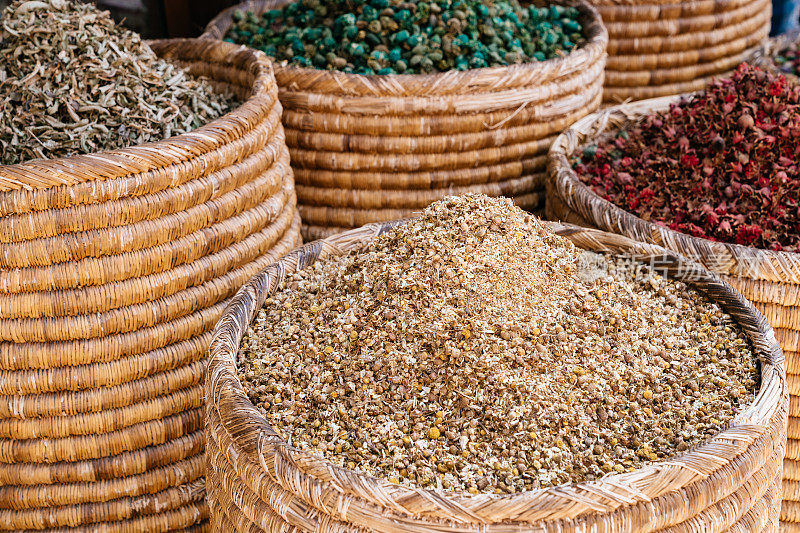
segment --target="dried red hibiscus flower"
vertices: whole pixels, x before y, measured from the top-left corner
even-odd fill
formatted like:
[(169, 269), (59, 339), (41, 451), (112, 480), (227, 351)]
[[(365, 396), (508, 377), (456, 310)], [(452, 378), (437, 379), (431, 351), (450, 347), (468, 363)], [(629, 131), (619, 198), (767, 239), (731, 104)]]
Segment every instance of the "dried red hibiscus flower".
[(668, 111), (650, 115), (640, 122), (584, 148), (582, 155), (572, 162), (581, 180), (597, 194), (639, 217), (697, 237), (773, 250), (800, 251), (800, 174), (797, 169), (800, 156), (800, 87), (750, 65), (742, 64), (730, 79), (716, 80), (703, 91), (672, 105)]

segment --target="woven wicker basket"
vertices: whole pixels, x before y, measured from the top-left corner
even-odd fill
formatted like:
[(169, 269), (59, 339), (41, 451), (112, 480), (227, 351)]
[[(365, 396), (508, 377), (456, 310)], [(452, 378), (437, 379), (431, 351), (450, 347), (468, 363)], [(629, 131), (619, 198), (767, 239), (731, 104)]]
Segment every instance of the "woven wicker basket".
[(0, 167), (0, 481), (0, 529), (94, 528), (127, 531), (165, 531), (190, 527), (207, 528), (208, 509), (205, 500), (202, 378), (212, 329), (235, 290), (256, 273), (299, 244), (300, 225), (274, 76), (264, 55), (241, 47), (206, 40), (175, 40), (150, 43), (156, 54), (210, 77), (216, 86), (233, 90), (245, 102), (234, 111), (190, 133), (154, 143), (109, 152)]
[[(555, 135), (579, 118), (596, 109), (600, 103), (607, 34), (594, 10), (581, 0), (565, 0), (579, 8), (589, 41), (587, 45), (565, 58), (518, 66), (424, 75), (362, 76), (338, 72), (274, 65), (280, 98), (285, 110), (283, 120), (297, 183), (298, 200), (305, 239), (317, 238), (368, 223), (406, 217), (435, 200), (452, 193), (475, 192), (513, 197), (524, 209), (543, 209), (546, 152)], [(203, 37), (221, 40), (231, 26), (233, 13), (238, 9), (258, 13), (284, 4), (287, 0), (250, 0), (224, 11), (210, 23)]]
[(254, 277), (236, 296), (215, 329), (206, 381), (207, 412), (206, 426), (209, 460), (208, 493), (214, 531), (263, 531), (372, 532), (391, 533), (508, 532), (533, 531), (558, 533), (585, 531), (604, 533), (665, 531), (742, 532), (776, 531), (781, 491), (781, 473), (788, 402), (782, 353), (766, 320), (744, 298), (716, 276), (662, 248), (599, 231), (558, 224), (549, 226), (582, 248), (631, 256), (642, 261), (656, 261), (670, 276), (687, 281), (714, 300), (736, 319), (752, 340), (761, 362), (761, 389), (756, 401), (733, 421), (730, 428), (679, 457), (629, 473), (608, 476), (595, 481), (505, 496), (460, 494), (444, 491), (419, 490), (358, 474), (291, 447), (278, 436), (248, 398), (237, 377), (236, 360), (240, 342), (252, 318), (285, 276), (296, 270), (362, 246), (395, 223), (374, 224), (306, 245)]
[(768, 35), (771, 17), (771, 0), (698, 0), (663, 2), (659, 0), (590, 0), (600, 13), (609, 33), (608, 59), (604, 100), (608, 102), (618, 102), (668, 96), (701, 89), (712, 77), (728, 72), (750, 56)]
[(566, 221), (623, 235), (637, 240), (662, 246), (698, 262), (719, 275), (744, 294), (768, 318), (785, 353), (791, 402), (784, 484), (785, 499), (781, 517), (785, 522), (800, 522), (800, 253), (775, 252), (716, 242), (689, 236), (640, 219), (596, 195), (577, 178), (568, 161), (572, 154), (592, 138), (605, 131), (617, 128), (649, 113), (666, 109), (680, 97), (664, 97), (615, 107), (583, 118), (557, 139), (550, 152), (548, 183), (548, 219)]

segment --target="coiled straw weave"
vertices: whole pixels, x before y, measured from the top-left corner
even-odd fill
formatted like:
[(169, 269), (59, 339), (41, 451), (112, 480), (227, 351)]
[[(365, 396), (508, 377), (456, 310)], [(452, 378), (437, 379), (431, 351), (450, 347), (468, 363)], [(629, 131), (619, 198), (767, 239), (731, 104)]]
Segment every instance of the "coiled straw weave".
[[(650, 113), (668, 109), (680, 97), (665, 97), (615, 107), (586, 117), (558, 137), (550, 152), (548, 166), (548, 218), (597, 228), (647, 243), (659, 245), (698, 262), (727, 281), (755, 305), (768, 319), (785, 354), (790, 398), (790, 415), (787, 432), (788, 440), (784, 473), (784, 501), (781, 516), (785, 528), (789, 528), (789, 522), (800, 522), (800, 395), (800, 254), (762, 250), (697, 238), (642, 220), (596, 195), (578, 179), (569, 162), (571, 156), (585, 144), (606, 131), (617, 129)], [(793, 529), (800, 530), (800, 524)]]
[(32, 530), (73, 528), (127, 531), (163, 531), (187, 528), (206, 529), (203, 384), (206, 352), (214, 325), (229, 300), (245, 281), (299, 244), (299, 220), (292, 174), (280, 119), (281, 108), (271, 67), (263, 54), (225, 43), (202, 40), (175, 40), (150, 43), (156, 54), (209, 77), (218, 88), (233, 90), (244, 103), (232, 112), (188, 134), (127, 149), (0, 167), (0, 483), (0, 530)]
[(609, 41), (604, 98), (606, 102), (618, 102), (668, 96), (701, 89), (715, 76), (729, 72), (753, 53), (768, 35), (771, 17), (771, 0), (590, 0), (600, 14), (609, 32)]
[[(305, 239), (313, 239), (369, 223), (406, 217), (448, 194), (474, 192), (512, 197), (525, 209), (542, 210), (544, 203), (544, 176), (546, 152), (555, 135), (577, 119), (596, 109), (600, 104), (607, 34), (596, 12), (582, 0), (566, 0), (579, 9), (589, 43), (564, 58), (539, 63), (427, 75), (366, 76), (274, 64), (280, 99), (285, 111), (283, 120), (297, 184), (298, 199)], [(235, 10), (262, 12), (285, 4), (287, 0), (250, 0), (222, 12), (208, 26), (203, 38), (222, 39), (230, 28)]]
[(208, 493), (214, 531), (255, 533), (260, 531), (421, 533), (474, 532), (586, 532), (609, 533), (669, 531), (742, 532), (776, 531), (781, 491), (780, 482), (788, 402), (783, 356), (770, 327), (762, 315), (729, 285), (700, 266), (655, 245), (639, 243), (625, 237), (553, 222), (550, 227), (582, 248), (629, 256), (656, 265), (670, 276), (693, 285), (731, 314), (751, 339), (761, 363), (761, 388), (755, 402), (733, 420), (730, 427), (705, 443), (667, 462), (655, 463), (634, 472), (608, 476), (599, 480), (509, 495), (473, 495), (442, 491), (416, 489), (356, 473), (291, 447), (276, 434), (245, 393), (235, 371), (240, 341), (254, 315), (286, 276), (299, 269), (358, 248), (397, 223), (376, 223), (303, 246), (257, 275), (237, 293), (214, 331), (206, 383), (207, 410), (206, 429), (209, 462)]

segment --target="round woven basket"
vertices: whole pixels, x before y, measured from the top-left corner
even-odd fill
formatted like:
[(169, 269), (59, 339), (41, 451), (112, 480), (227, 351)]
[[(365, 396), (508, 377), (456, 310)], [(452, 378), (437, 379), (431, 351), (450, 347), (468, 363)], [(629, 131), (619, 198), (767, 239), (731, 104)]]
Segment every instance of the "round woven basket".
[(769, 33), (771, 17), (771, 0), (590, 0), (600, 14), (609, 31), (608, 62), (606, 72), (604, 99), (608, 103), (668, 96), (701, 89), (715, 76), (726, 73), (751, 56)]
[(286, 444), (249, 400), (237, 376), (236, 362), (241, 339), (266, 298), (277, 290), (282, 280), (294, 271), (363, 246), (396, 223), (377, 223), (305, 245), (258, 274), (238, 293), (215, 328), (206, 380), (207, 413), (206, 432), (209, 459), (208, 492), (213, 528), (217, 531), (285, 531), (413, 533), (485, 532), (591, 532), (606, 533), (667, 531), (742, 532), (776, 531), (781, 494), (781, 472), (788, 402), (783, 356), (768, 322), (735, 290), (705, 269), (657, 246), (637, 242), (621, 236), (552, 222), (550, 228), (582, 248), (622, 255), (657, 265), (665, 275), (688, 282), (730, 313), (751, 339), (761, 363), (761, 389), (754, 403), (736, 417), (728, 429), (686, 453), (665, 462), (655, 463), (630, 473), (611, 475), (598, 480), (502, 496), (491, 494), (475, 495), (420, 489), (394, 484), (340, 467)]
[(796, 83), (800, 82), (800, 78), (790, 73), (785, 72), (775, 63), (774, 58), (780, 53), (791, 45), (796, 43), (800, 43), (800, 30), (794, 30), (794, 31), (774, 37), (766, 41), (754, 54), (751, 60), (752, 63), (766, 70), (770, 70), (774, 73), (784, 75), (787, 79)]
[(598, 196), (579, 180), (569, 162), (573, 154), (589, 141), (606, 131), (616, 129), (650, 113), (668, 109), (680, 97), (664, 97), (656, 99), (618, 106), (586, 117), (559, 136), (551, 149), (548, 166), (548, 218), (566, 221), (619, 234), (644, 242), (662, 246), (698, 262), (727, 281), (753, 303), (768, 319), (785, 354), (790, 396), (790, 415), (787, 433), (788, 440), (784, 474), (784, 501), (781, 519), (786, 522), (800, 522), (800, 254), (768, 251), (693, 237), (640, 219)]
[(211, 331), (228, 301), (245, 281), (299, 244), (300, 225), (292, 174), (280, 119), (281, 110), (271, 66), (264, 55), (242, 47), (205, 40), (174, 40), (149, 43), (158, 55), (210, 78), (217, 88), (233, 90), (243, 103), (236, 110), (192, 132), (157, 142), (114, 151), (0, 167), (0, 500), (0, 529), (27, 530), (74, 528), (128, 531), (162, 531), (207, 527), (203, 425), (203, 375)]
[[(579, 9), (588, 40), (587, 44), (567, 57), (539, 63), (427, 75), (366, 76), (274, 64), (281, 102), (285, 110), (283, 120), (297, 184), (298, 199), (305, 239), (314, 239), (369, 223), (407, 217), (446, 195), (473, 192), (512, 197), (524, 208), (535, 211), (543, 209), (546, 153), (556, 134), (600, 105), (607, 34), (595, 11), (582, 0), (565, 0)], [(204, 38), (222, 39), (231, 26), (233, 13), (238, 10), (260, 13), (285, 4), (288, 0), (250, 0), (222, 12), (208, 26)]]

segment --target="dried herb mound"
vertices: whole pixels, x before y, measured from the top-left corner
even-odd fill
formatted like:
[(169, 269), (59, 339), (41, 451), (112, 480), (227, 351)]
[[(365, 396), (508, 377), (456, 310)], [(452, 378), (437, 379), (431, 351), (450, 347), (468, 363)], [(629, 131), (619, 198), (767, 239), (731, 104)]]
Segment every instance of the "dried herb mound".
[(225, 114), (233, 104), (231, 96), (216, 94), (208, 83), (192, 78), (183, 70), (159, 59), (138, 35), (115, 25), (107, 12), (101, 12), (91, 4), (61, 0), (17, 0), (4, 10), (0, 27), (0, 164), (13, 164), (33, 159), (54, 158), (118, 148), (158, 140), (189, 131)]
[(800, 41), (796, 41), (788, 47), (782, 50), (775, 56), (774, 61), (782, 71), (795, 76), (800, 76)]
[(421, 217), (383, 235), (362, 250), (334, 260), (320, 262), (288, 278), (278, 292), (268, 299), (243, 340), (238, 362), (239, 376), (250, 398), (288, 442), (339, 464), (398, 482), (464, 491), (510, 493), (633, 470), (650, 461), (665, 459), (718, 433), (741, 407), (753, 402), (757, 378), (756, 362), (745, 336), (726, 313), (683, 284), (664, 279), (643, 265), (579, 250), (508, 200), (474, 195), (446, 199), (429, 206)]
[(258, 48), (270, 56), (294, 65), (362, 74), (413, 74), (507, 65), (545, 60), (565, 55), (583, 41), (582, 30), (577, 9), (558, 5), (542, 8), (531, 6), (523, 8), (517, 0), (431, 0), (426, 2), (398, 0), (298, 0), (278, 9), (266, 11), (260, 17), (253, 13), (239, 11), (234, 14), (234, 23), (225, 40)]
[(639, 123), (586, 147), (573, 164), (581, 180), (600, 196), (642, 218), (697, 237), (771, 250), (800, 251), (800, 175), (797, 168), (800, 151), (800, 87), (750, 65), (742, 64), (730, 79), (715, 80), (707, 89), (670, 107), (669, 111), (650, 115)]

